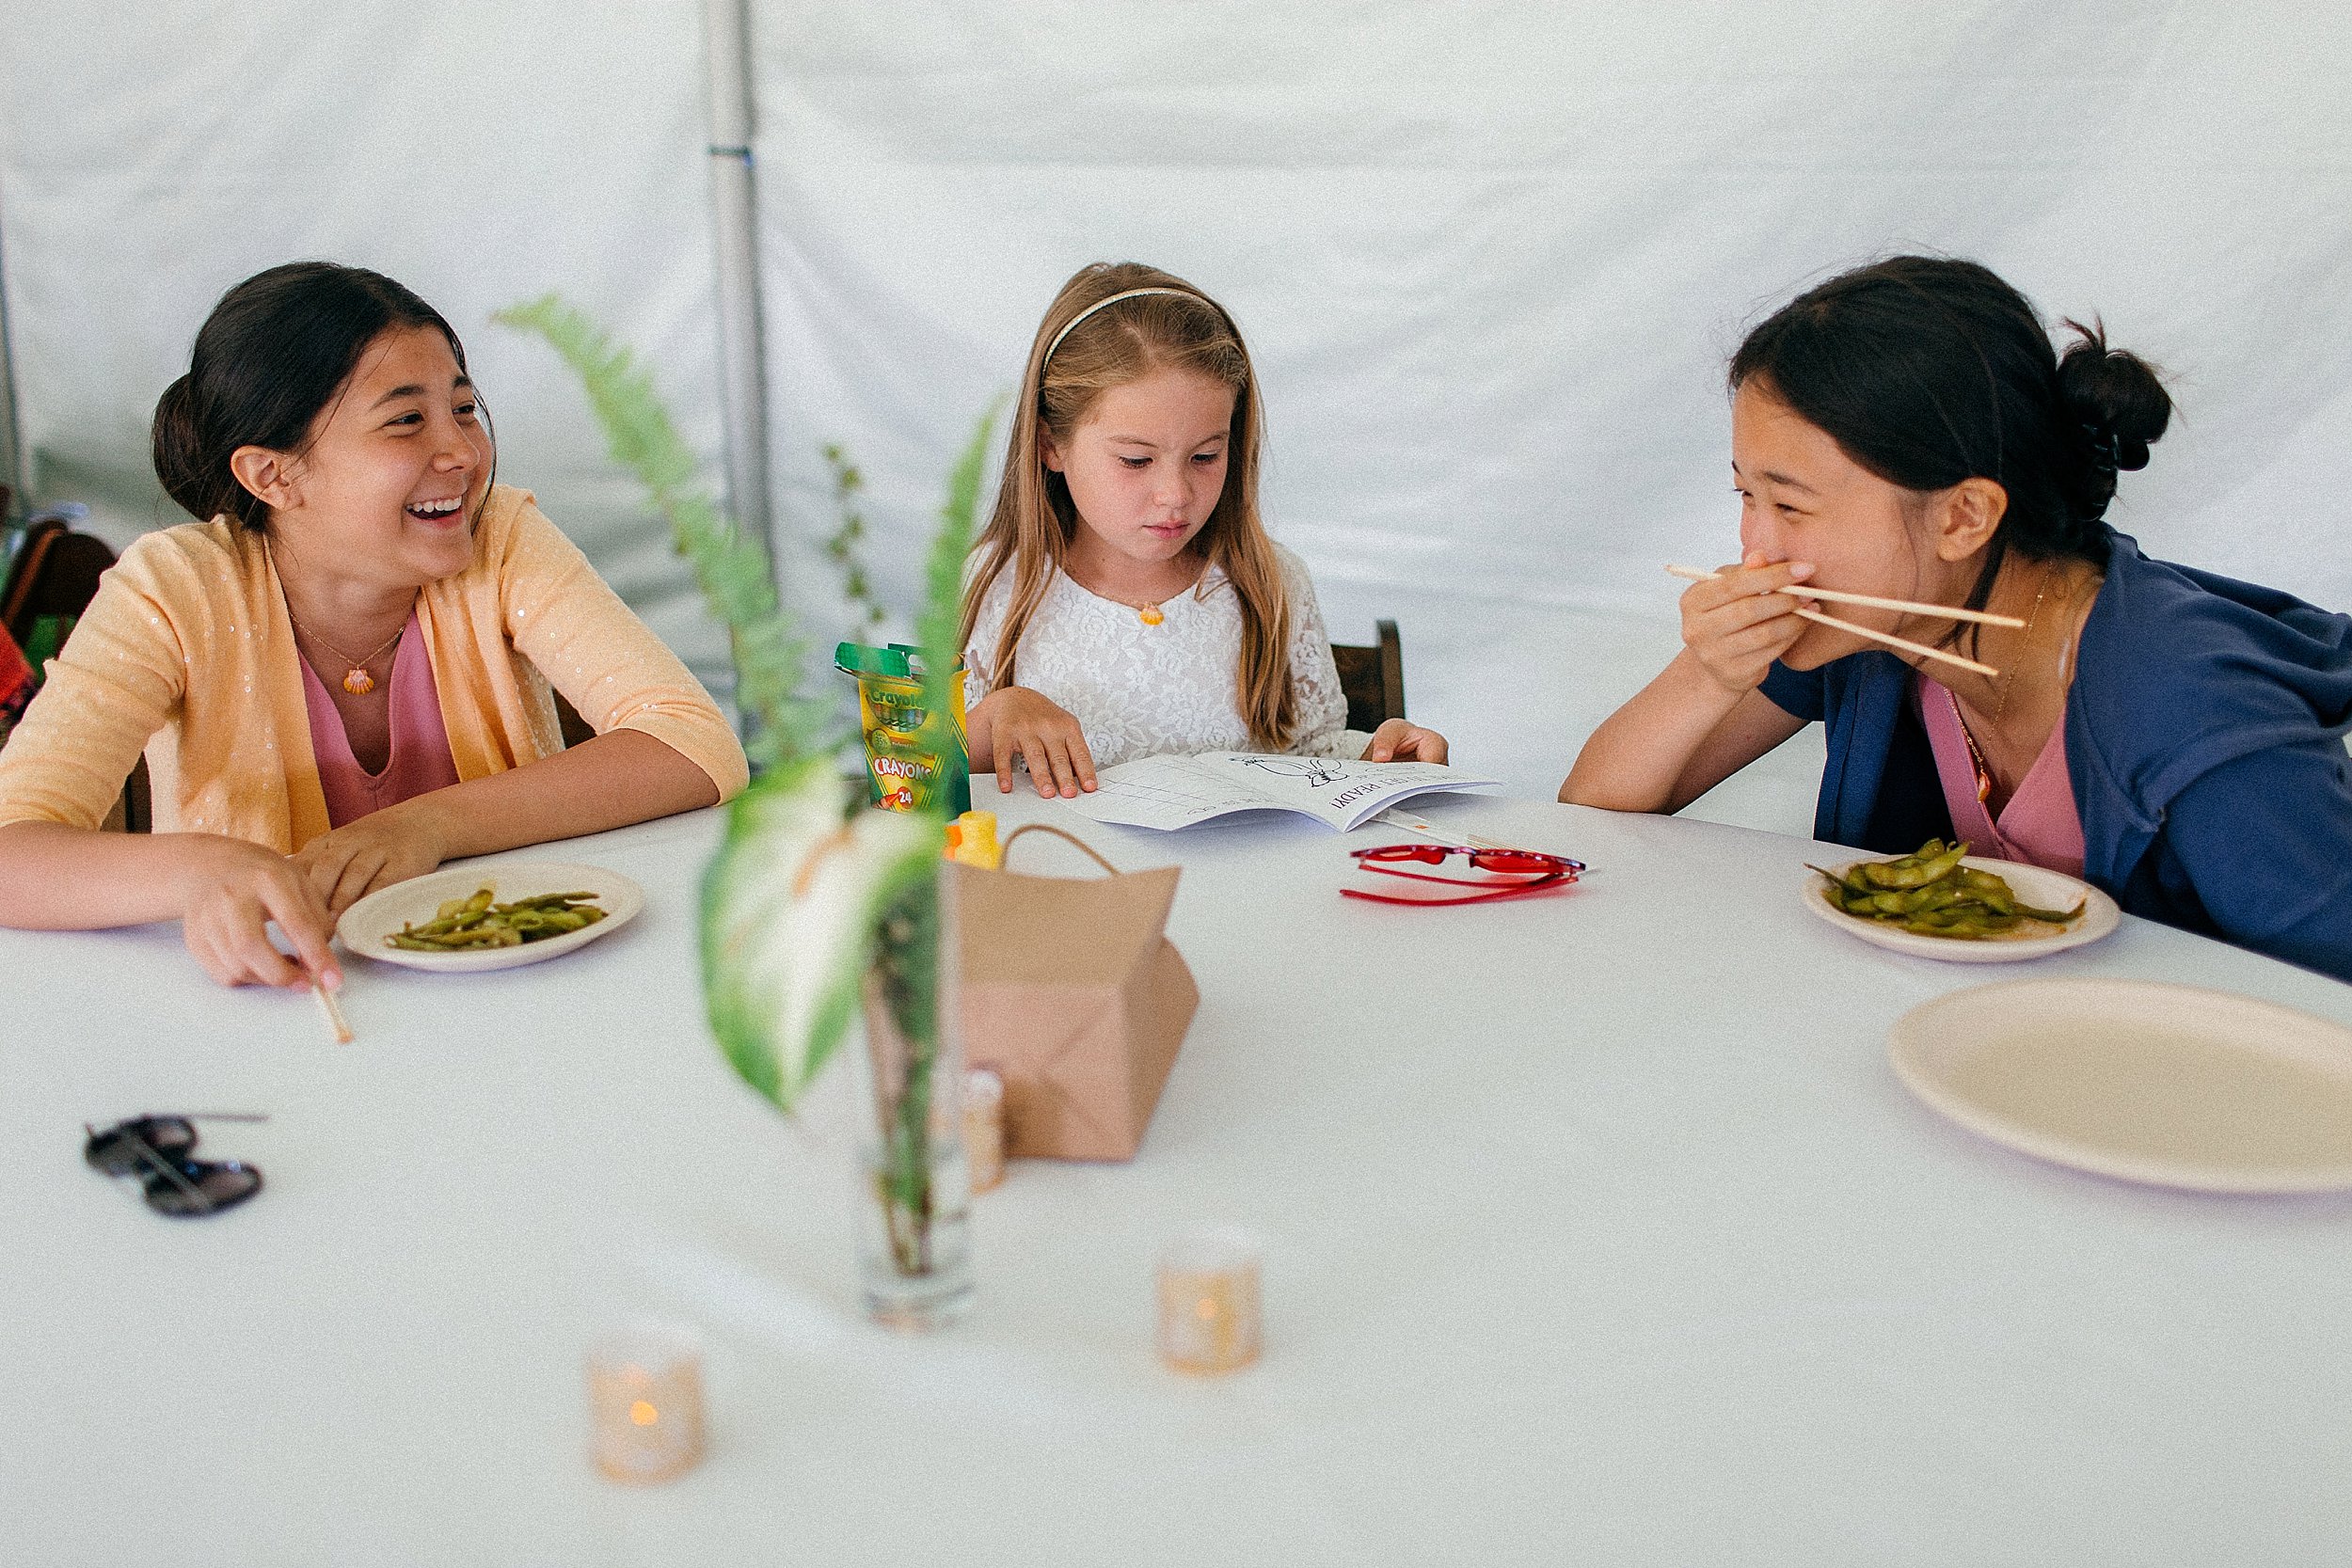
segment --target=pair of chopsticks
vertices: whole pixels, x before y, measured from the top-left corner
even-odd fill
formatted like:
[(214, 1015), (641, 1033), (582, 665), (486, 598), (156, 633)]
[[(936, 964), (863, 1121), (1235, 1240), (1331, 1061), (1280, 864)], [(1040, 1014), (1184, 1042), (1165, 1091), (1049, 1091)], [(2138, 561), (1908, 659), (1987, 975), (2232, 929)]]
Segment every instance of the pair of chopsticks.
[[(2023, 629), (2026, 623), (2016, 617), (1952, 607), (1790, 584), (1775, 591), (1795, 597), (1893, 610), (1929, 617)], [(1836, 619), (1815, 610), (1801, 609), (1794, 613), (1804, 619), (1991, 677), (2000, 674), (1994, 667), (1939, 648)], [(1672, 576), (1693, 581), (1719, 580), (1721, 574), (1685, 565), (1668, 564), (1664, 569)]]

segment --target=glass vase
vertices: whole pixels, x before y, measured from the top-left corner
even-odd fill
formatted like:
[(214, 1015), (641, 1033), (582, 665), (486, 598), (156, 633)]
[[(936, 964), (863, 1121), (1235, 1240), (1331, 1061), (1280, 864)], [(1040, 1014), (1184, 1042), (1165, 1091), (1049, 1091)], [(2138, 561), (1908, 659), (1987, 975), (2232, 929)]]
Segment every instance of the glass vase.
[(914, 886), (882, 915), (863, 987), (863, 1048), (849, 1053), (862, 1079), (857, 1101), (857, 1230), (862, 1284), (867, 1308), (876, 1321), (903, 1332), (929, 1332), (961, 1318), (972, 1300), (969, 1232), (969, 1174), (963, 1139), (961, 1095), (962, 1054), (956, 991), (957, 965), (952, 907), (938, 877)]

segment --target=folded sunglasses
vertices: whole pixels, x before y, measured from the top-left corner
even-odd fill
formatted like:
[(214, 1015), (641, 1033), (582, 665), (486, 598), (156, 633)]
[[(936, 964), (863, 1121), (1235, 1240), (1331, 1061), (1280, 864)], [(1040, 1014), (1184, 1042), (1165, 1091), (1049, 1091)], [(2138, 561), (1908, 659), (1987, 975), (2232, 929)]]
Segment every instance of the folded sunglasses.
[(190, 1156), (199, 1135), (193, 1122), (204, 1119), (258, 1121), (268, 1119), (261, 1114), (218, 1113), (184, 1115), (142, 1115), (100, 1131), (86, 1124), (86, 1163), (112, 1177), (130, 1177), (142, 1181), (147, 1205), (170, 1217), (198, 1217), (215, 1213), (243, 1202), (262, 1187), (260, 1169), (232, 1159), (209, 1163)]

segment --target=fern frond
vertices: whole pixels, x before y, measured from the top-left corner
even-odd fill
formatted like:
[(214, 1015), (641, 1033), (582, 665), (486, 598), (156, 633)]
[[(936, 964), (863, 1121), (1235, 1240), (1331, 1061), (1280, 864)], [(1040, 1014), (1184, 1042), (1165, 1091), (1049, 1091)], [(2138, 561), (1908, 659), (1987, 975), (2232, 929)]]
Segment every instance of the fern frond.
[(614, 460), (637, 477), (670, 527), (675, 548), (689, 562), (707, 601), (728, 628), (738, 676), (737, 702), (753, 722), (747, 749), (762, 770), (829, 752), (834, 739), (831, 705), (800, 697), (809, 650), (779, 602), (770, 556), (759, 541), (746, 538), (694, 483), (698, 463), (670, 419), (648, 372), (636, 365), (628, 350), (616, 348), (586, 314), (551, 293), (494, 314), (499, 323), (542, 336), (580, 377)]

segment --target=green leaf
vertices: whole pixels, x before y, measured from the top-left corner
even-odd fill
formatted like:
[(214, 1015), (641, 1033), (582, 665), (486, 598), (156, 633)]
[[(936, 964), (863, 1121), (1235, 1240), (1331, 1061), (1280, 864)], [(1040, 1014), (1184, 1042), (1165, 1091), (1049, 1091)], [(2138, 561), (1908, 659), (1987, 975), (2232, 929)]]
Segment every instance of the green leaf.
[[(927, 561), (925, 603), (916, 622), (916, 644), (924, 651), (924, 700), (927, 710), (937, 714), (962, 701), (961, 680), (954, 669), (959, 657), (963, 569), (971, 548), (980, 485), (988, 449), (1003, 399), (999, 398), (982, 415), (952, 471), (938, 530)], [(937, 805), (944, 818), (946, 807), (944, 800)]]
[(747, 538), (693, 483), (698, 460), (677, 433), (646, 372), (637, 367), (628, 350), (615, 348), (586, 315), (553, 294), (495, 313), (494, 321), (542, 336), (579, 375), (614, 459), (638, 478), (671, 528), (676, 551), (688, 560), (709, 605), (729, 630), (738, 678), (737, 701), (753, 723), (747, 749), (756, 766), (766, 769), (831, 751), (839, 738), (832, 704), (808, 701), (800, 694), (808, 659), (807, 646), (780, 605), (769, 555), (759, 541)]
[(911, 814), (861, 810), (845, 818), (850, 788), (824, 759), (815, 757), (765, 776), (731, 804), (724, 841), (705, 874), (702, 901), (703, 977), (709, 1022), (727, 1058), (745, 1081), (787, 1113), (836, 1050), (860, 1002), (860, 988), (883, 916), (937, 876), (945, 835), (937, 820)]

